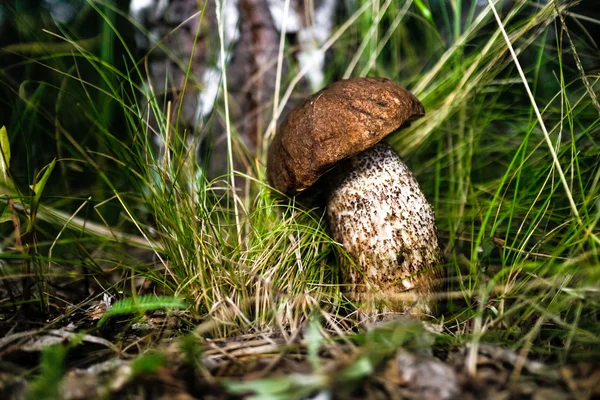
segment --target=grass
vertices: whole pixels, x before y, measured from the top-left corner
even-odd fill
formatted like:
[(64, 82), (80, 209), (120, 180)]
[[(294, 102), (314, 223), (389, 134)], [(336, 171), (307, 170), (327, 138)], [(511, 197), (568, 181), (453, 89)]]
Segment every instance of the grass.
[[(105, 293), (130, 298), (146, 294), (148, 284), (159, 295), (179, 297), (191, 305), (187, 312), (195, 320), (210, 321), (210, 335), (216, 337), (277, 330), (296, 331), (316, 312), (334, 332), (349, 333), (349, 321), (339, 312), (347, 305), (340, 295), (336, 259), (345, 256), (328, 235), (321, 210), (309, 210), (272, 192), (265, 180), (265, 151), (255, 160), (230, 124), (228, 97), (219, 97), (211, 124), (226, 126), (229, 174), (210, 179), (179, 120), (182, 102), (168, 102), (144, 82), (147, 59), (134, 56), (124, 32), (142, 28), (109, 3), (89, 1), (70, 25), (46, 23), (42, 32), (21, 9), (4, 6), (4, 13), (14, 18), (23, 43), (3, 47), (11, 61), (0, 70), (3, 110), (12, 153), (10, 169), (0, 190), (6, 208), (0, 256), (3, 288), (11, 296), (0, 303), (4, 315), (13, 315), (18, 306), (29, 304), (53, 318), (62, 319), (73, 301), (81, 308)], [(389, 140), (410, 165), (435, 209), (448, 273), (447, 292), (438, 294), (446, 302), (441, 342), (491, 342), (514, 346), (524, 355), (532, 353), (561, 359), (596, 356), (600, 327), (598, 323), (600, 190), (598, 80), (599, 51), (568, 2), (517, 1), (510, 5), (490, 1), (481, 10), (472, 2), (409, 3), (359, 1), (336, 26), (324, 47), (333, 53), (325, 71), (327, 81), (350, 76), (385, 75), (409, 87), (423, 102), (428, 115)], [(287, 75), (282, 75), (275, 109), (280, 114), (307, 70), (294, 67), (291, 45), (283, 40), (279, 59), (292, 62)], [(43, 177), (38, 172), (56, 157), (56, 166), (41, 194), (28, 189)], [(83, 33), (92, 20), (100, 35), (95, 42)], [(22, 292), (17, 281), (26, 278), (35, 283), (31, 293)], [(271, 124), (258, 143), (267, 143), (277, 125)], [(166, 148), (159, 155), (152, 141), (159, 135)], [(189, 75), (189, 60), (176, 60)], [(67, 288), (76, 288), (74, 298), (63, 295)], [(225, 60), (225, 45), (221, 34), (220, 53)], [(591, 28), (600, 22), (589, 18), (584, 21)], [(225, 74), (220, 89), (227, 89)]]

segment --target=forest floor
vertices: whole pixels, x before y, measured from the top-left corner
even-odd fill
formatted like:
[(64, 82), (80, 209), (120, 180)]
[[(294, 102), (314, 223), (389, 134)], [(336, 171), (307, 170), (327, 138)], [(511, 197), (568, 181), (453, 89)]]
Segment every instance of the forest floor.
[[(504, 346), (475, 343), (457, 346), (435, 343), (437, 334), (431, 325), (406, 317), (373, 325), (361, 336), (315, 336), (311, 326), (301, 332), (290, 333), (248, 334), (228, 339), (203, 339), (197, 330), (181, 335), (181, 313), (153, 312), (133, 323), (129, 320), (112, 321), (94, 335), (79, 332), (93, 329), (103, 309), (97, 307), (72, 314), (69, 320), (39, 329), (17, 317), (1, 323), (3, 334), (0, 340), (0, 398), (5, 400), (54, 398), (91, 400), (96, 399), (305, 399), (591, 399), (600, 397), (600, 363), (587, 361), (565, 363), (545, 362), (529, 358)], [(33, 380), (26, 380), (27, 371), (41, 365), (41, 374)], [(150, 345), (156, 349), (138, 357), (139, 350)], [(115, 335), (125, 324), (129, 325), (125, 335)]]

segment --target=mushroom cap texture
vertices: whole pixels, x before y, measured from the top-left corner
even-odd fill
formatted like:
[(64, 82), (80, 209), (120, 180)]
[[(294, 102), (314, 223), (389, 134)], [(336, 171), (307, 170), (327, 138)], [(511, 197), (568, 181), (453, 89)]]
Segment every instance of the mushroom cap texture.
[(387, 78), (353, 78), (335, 82), (309, 97), (289, 113), (273, 139), (268, 152), (267, 169), (268, 178), (273, 187), (288, 195), (294, 195), (310, 187), (339, 161), (353, 156), (374, 145), (410, 120), (424, 115), (424, 108), (418, 99), (410, 92)]

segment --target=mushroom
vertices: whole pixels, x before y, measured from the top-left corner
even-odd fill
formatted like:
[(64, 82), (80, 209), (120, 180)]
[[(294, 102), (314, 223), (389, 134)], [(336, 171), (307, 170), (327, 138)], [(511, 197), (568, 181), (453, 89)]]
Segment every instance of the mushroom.
[(381, 139), (425, 114), (423, 106), (413, 94), (388, 79), (380, 78), (355, 78), (336, 82), (309, 97), (289, 113), (273, 139), (268, 151), (267, 172), (269, 181), (274, 188), (290, 196), (296, 195), (318, 183), (320, 188), (325, 188), (327, 220), (333, 239), (342, 245), (353, 261), (341, 256), (342, 281), (345, 285), (347, 297), (361, 304), (361, 312), (374, 319), (377, 313), (405, 312), (417, 315), (431, 314), (435, 310), (429, 296), (437, 290), (441, 276), (441, 257), (433, 211), (413, 175), (395, 151)]

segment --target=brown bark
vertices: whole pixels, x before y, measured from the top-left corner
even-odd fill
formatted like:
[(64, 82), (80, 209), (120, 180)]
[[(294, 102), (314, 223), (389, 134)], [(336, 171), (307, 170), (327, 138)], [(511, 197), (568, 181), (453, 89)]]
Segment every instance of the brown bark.
[(239, 0), (239, 4), (242, 21), (242, 28), (240, 44), (240, 51), (248, 52), (248, 68), (247, 81), (242, 90), (246, 102), (245, 107), (248, 113), (242, 124), (242, 133), (250, 149), (255, 152), (261, 138), (272, 116), (272, 104), (276, 78), (277, 59), (279, 42), (279, 34), (274, 25), (266, 0)]

